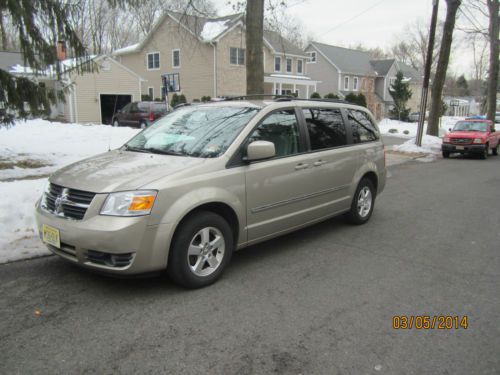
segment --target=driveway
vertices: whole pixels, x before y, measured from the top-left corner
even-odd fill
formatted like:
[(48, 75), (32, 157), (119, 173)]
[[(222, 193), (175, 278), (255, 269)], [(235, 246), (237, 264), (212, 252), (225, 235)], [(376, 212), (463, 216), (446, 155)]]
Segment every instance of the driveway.
[[(64, 373), (295, 374), (500, 374), (500, 250), (499, 222), (500, 156), (486, 160), (460, 158), (427, 163), (412, 162), (391, 167), (386, 190), (379, 198), (371, 222), (355, 228), (337, 218), (236, 253), (224, 277), (215, 285), (201, 290), (187, 291), (176, 287), (163, 277), (121, 280), (99, 276), (78, 269), (55, 257), (0, 265), (0, 374), (24, 373), (53, 374)], [(469, 329), (396, 330), (391, 326), (395, 315), (468, 316)]]

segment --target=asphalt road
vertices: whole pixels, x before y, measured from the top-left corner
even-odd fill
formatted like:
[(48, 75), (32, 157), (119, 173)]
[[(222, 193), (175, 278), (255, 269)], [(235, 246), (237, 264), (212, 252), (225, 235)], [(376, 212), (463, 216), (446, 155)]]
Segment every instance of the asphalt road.
[[(413, 162), (392, 167), (386, 190), (378, 199), (373, 217), (366, 226), (353, 227), (335, 219), (236, 253), (228, 270), (218, 283), (202, 290), (188, 291), (176, 287), (163, 277), (135, 280), (118, 280), (95, 275), (78, 269), (54, 256), (0, 266), (0, 374), (143, 373), (204, 374), (500, 374), (500, 230), (500, 156), (485, 160), (462, 158), (425, 163)], [(469, 329), (397, 330), (391, 327), (394, 315), (437, 315), (468, 316)]]

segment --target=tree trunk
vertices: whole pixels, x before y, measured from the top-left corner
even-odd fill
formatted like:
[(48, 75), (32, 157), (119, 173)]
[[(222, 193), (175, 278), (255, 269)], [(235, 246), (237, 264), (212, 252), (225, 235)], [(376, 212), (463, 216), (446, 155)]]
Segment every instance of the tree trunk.
[(246, 12), (246, 70), (247, 94), (264, 94), (264, 78), (263, 55), (263, 31), (264, 9), (264, 0), (253, 0), (247, 1)]
[(447, 6), (446, 18), (443, 29), (443, 33), (436, 72), (432, 85), (431, 96), (431, 107), (428, 122), (427, 133), (428, 135), (439, 136), (439, 118), (441, 114), (441, 109), (442, 93), (448, 67), (456, 15), (462, 0), (446, 0)]
[(500, 20), (499, 13), (499, 0), (488, 0), (488, 5), (490, 18), (489, 25), (490, 53), (487, 98), (487, 119), (495, 122), (496, 103), (499, 72), (499, 24)]
[(4, 12), (0, 11), (0, 25), (1, 43), (1, 49), (5, 51), (8, 49), (7, 42), (7, 38), (6, 31), (4, 25), (4, 18), (3, 13)]

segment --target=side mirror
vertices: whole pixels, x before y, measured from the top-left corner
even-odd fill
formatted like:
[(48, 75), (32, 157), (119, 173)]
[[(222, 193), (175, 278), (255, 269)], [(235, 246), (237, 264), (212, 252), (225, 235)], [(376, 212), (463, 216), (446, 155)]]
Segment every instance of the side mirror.
[(276, 154), (275, 147), (274, 143), (267, 141), (254, 141), (247, 146), (247, 161), (250, 161), (266, 159), (274, 157)]

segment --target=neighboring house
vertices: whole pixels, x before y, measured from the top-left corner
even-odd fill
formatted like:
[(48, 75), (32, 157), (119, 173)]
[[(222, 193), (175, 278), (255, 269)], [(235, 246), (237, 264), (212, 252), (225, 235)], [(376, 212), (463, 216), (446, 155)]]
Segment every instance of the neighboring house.
[(447, 109), (446, 111), (446, 115), (453, 116), (472, 116), (481, 114), (481, 104), (477, 102), (474, 97), (456, 97), (444, 96), (443, 101), (446, 105)]
[[(223, 17), (211, 18), (192, 16), (167, 11), (156, 23), (152, 30), (140, 43), (113, 51), (113, 55), (123, 64), (146, 79), (142, 86), (142, 94), (155, 98), (163, 98), (165, 94), (161, 76), (165, 74), (177, 74), (181, 92), (190, 101), (206, 96), (217, 97), (240, 95), (246, 94), (246, 46), (243, 14), (236, 14)], [(306, 55), (299, 49), (273, 32), (264, 32), (264, 55), (265, 89), (266, 93), (291, 93), (295, 92), (304, 97), (315, 89), (316, 82), (306, 76)]]
[(5, 71), (9, 71), (11, 67), (18, 65), (23, 65), (23, 60), (24, 62), (23, 56), (20, 52), (0, 51), (0, 69)]
[[(84, 61), (75, 59), (68, 59), (61, 61), (61, 76), (59, 80), (53, 67), (41, 72), (34, 72), (31, 68), (18, 65), (11, 67), (9, 71), (13, 75), (27, 77), (53, 91), (57, 97), (57, 92), (63, 92), (65, 101), (60, 100), (51, 109), (51, 118), (72, 122), (110, 124), (112, 115), (119, 109), (129, 102), (141, 100), (141, 83), (144, 79), (109, 56), (98, 56)], [(94, 64), (94, 70), (83, 73), (78, 72), (77, 65), (82, 64)]]
[(416, 70), (409, 66), (394, 59), (380, 60), (373, 60), (368, 52), (334, 46), (316, 42), (311, 42), (306, 49), (309, 59), (307, 64), (308, 74), (314, 79), (322, 82), (318, 84), (318, 92), (323, 96), (329, 93), (334, 93), (343, 98), (349, 93), (363, 93), (367, 100), (367, 105), (377, 119), (387, 116), (394, 103), (389, 91), (391, 84), (395, 81), (397, 72), (401, 70), (411, 89), (413, 94), (407, 105), (413, 111), (418, 111), (420, 105), (422, 78)]

